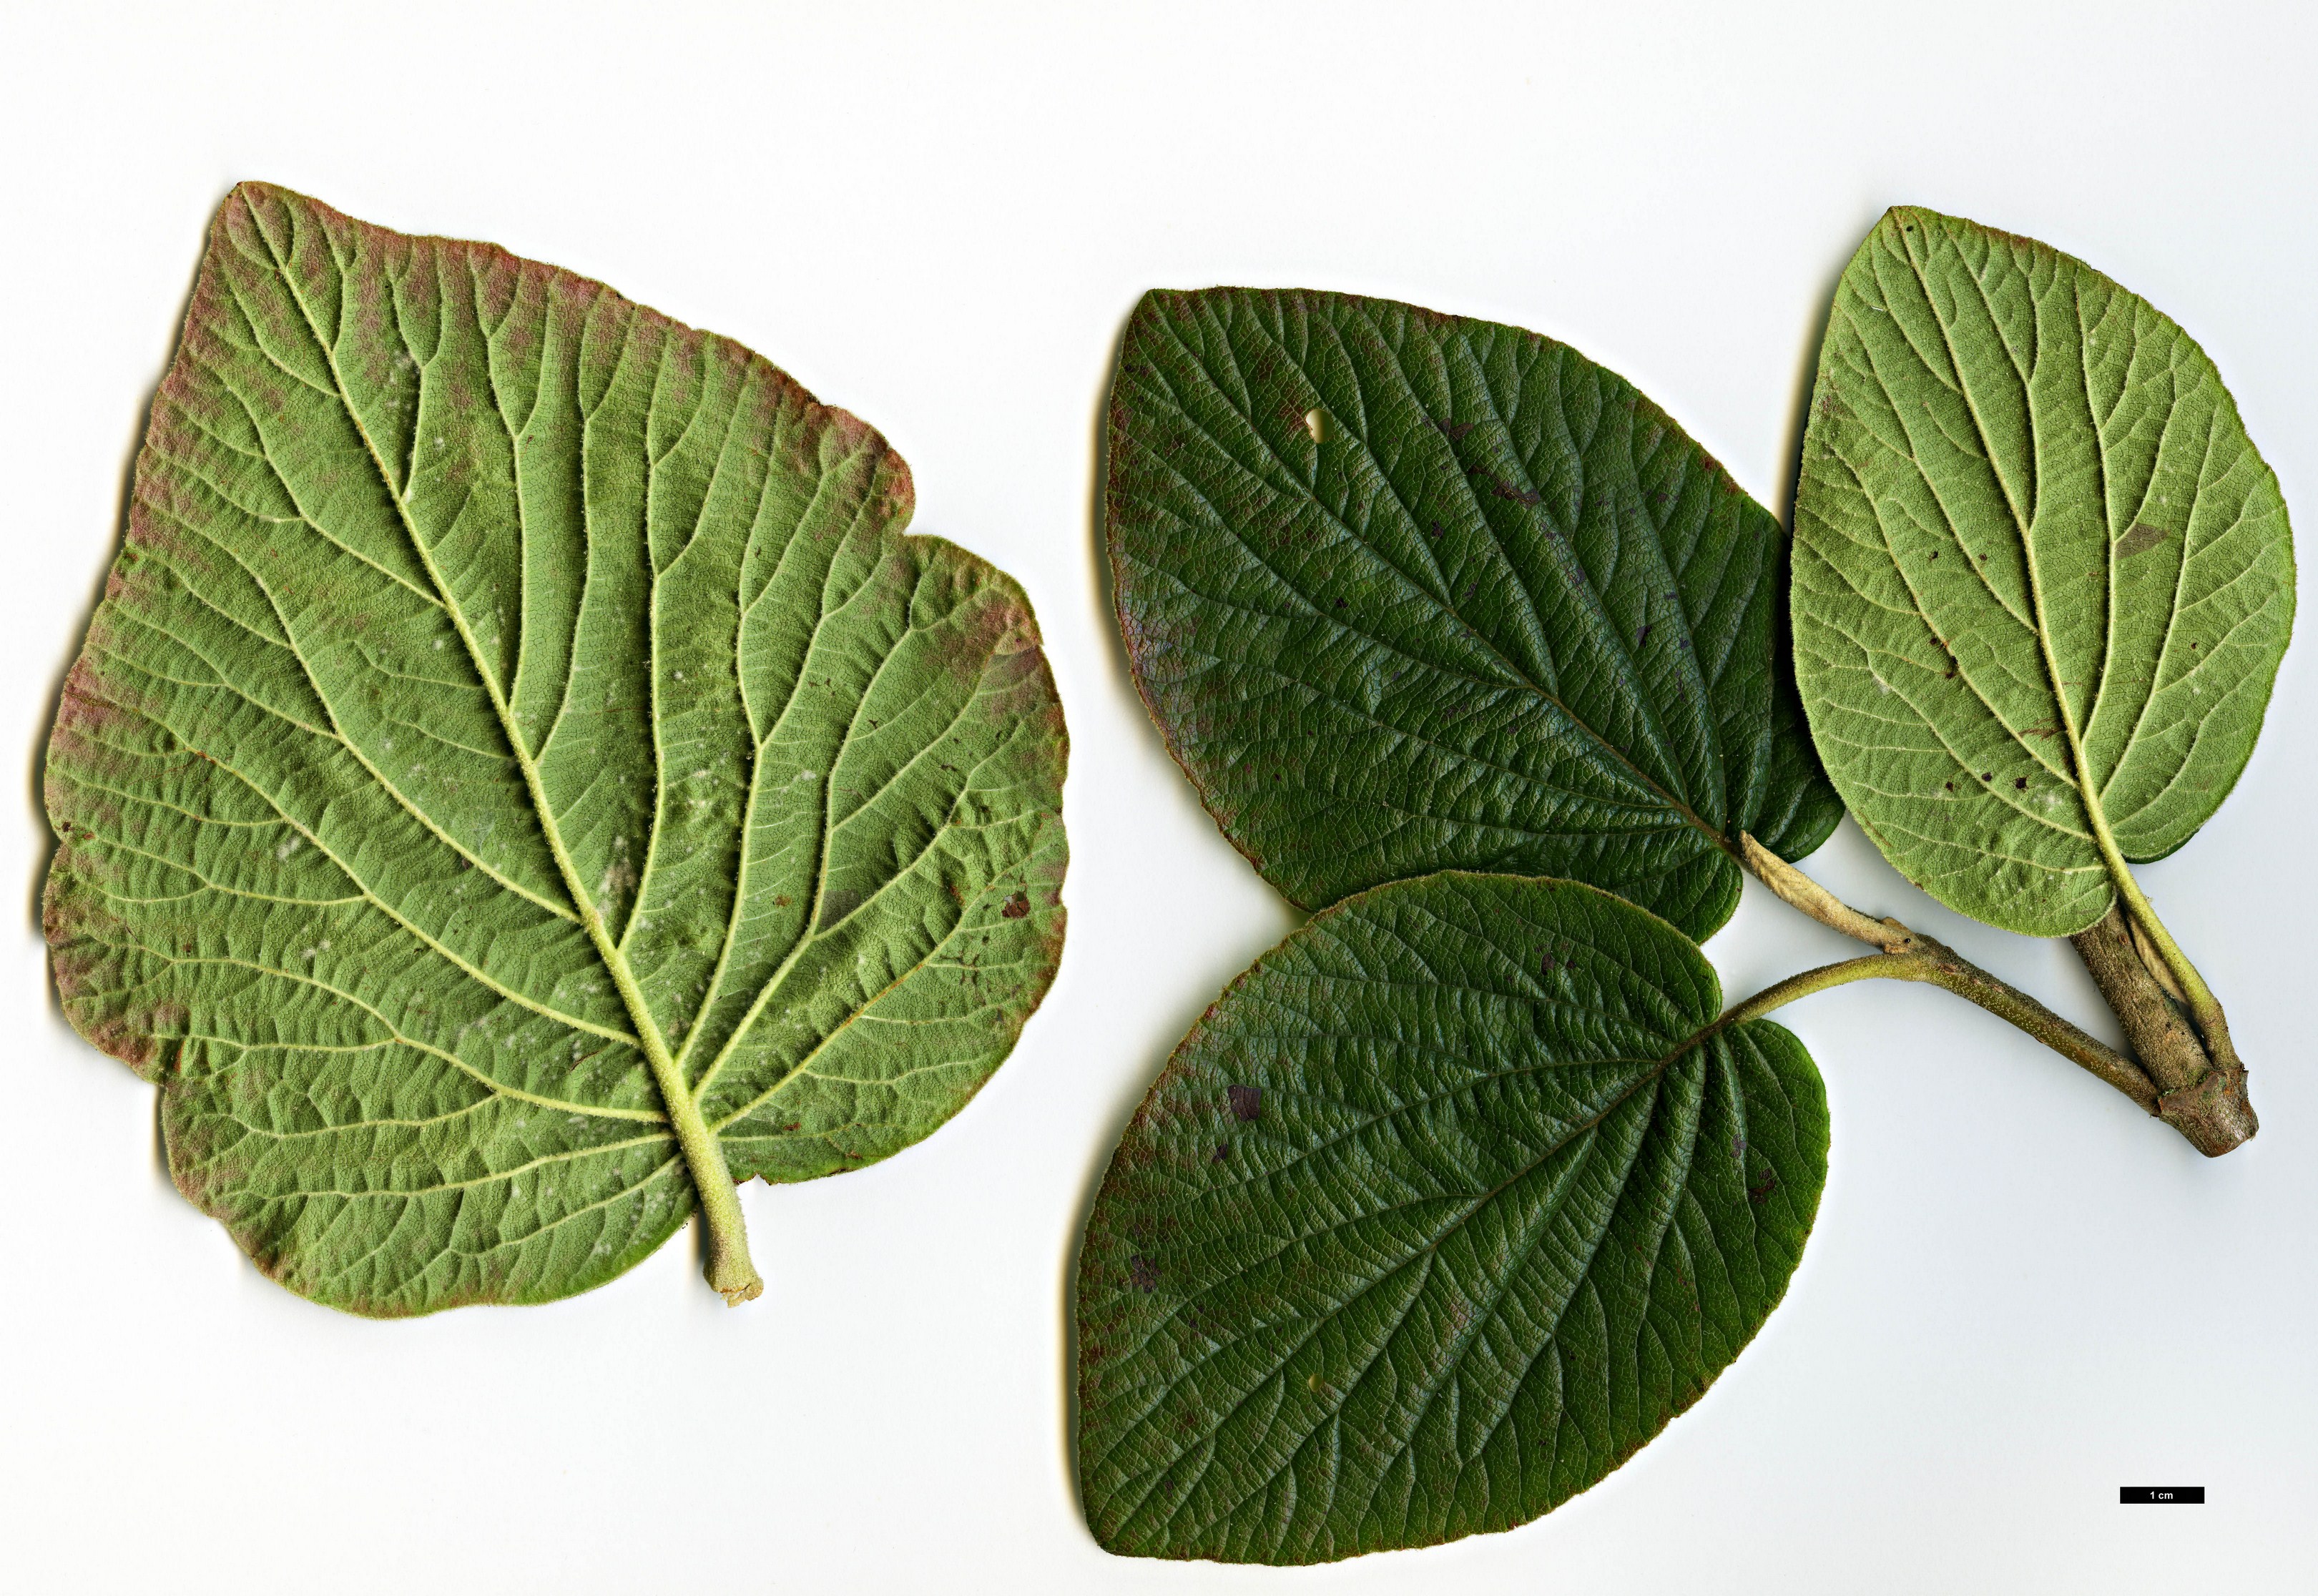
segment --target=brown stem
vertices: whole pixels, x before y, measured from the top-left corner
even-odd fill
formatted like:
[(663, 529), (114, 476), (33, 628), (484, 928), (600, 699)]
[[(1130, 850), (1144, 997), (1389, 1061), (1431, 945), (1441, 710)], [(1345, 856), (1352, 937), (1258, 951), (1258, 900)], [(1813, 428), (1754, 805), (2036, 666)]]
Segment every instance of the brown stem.
[(2244, 1068), (2230, 1045), (2225, 1027), (2218, 1031), (2219, 1048), (2210, 1056), (2190, 1020), (2177, 986), (2117, 904), (2102, 919), (2071, 939), (2161, 1093), (2159, 1113), (2208, 1157), (2224, 1154), (2253, 1136), (2259, 1125), (2247, 1096)]
[(1927, 982), (1955, 992), (2010, 1023), (2119, 1090), (2148, 1112), (2169, 1119), (2196, 1143), (2198, 1138), (2162, 1108), (2161, 1090), (2141, 1067), (2034, 999), (1972, 963), (1942, 944), (1891, 919), (1877, 920), (1846, 904), (1747, 834), (1741, 833), (1742, 856), (1748, 868), (1782, 899), (1823, 924), (1893, 955), (1908, 955), (1887, 968), (1860, 973)]

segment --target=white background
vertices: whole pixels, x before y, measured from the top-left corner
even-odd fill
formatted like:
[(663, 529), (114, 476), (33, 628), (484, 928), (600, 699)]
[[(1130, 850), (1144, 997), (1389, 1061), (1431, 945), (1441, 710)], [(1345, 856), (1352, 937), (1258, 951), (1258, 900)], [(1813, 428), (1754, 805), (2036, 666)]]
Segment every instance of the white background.
[[(2261, 747), (2219, 821), (2143, 879), (2230, 1007), (2266, 1129), (2247, 1149), (2210, 1163), (2109, 1089), (1930, 989), (1854, 985), (1784, 1014), (1827, 1071), (1836, 1140), (1819, 1225), (1783, 1306), (1704, 1401), (1611, 1479), (1534, 1526), (1447, 1547), (1289, 1572), (1112, 1559), (1084, 1531), (1069, 1466), (1067, 1284), (1086, 1205), (1123, 1121), (1188, 1022), (1292, 917), (1207, 821), (1138, 708), (1108, 621), (1092, 522), (1098, 420), (1117, 335), (1142, 289), (1223, 282), (1357, 289), (1548, 331), (1638, 381), (1774, 509), (1789, 503), (1801, 397), (1834, 277), (1884, 205), (1911, 201), (2035, 235), (2092, 261), (2179, 318), (2215, 356), (2307, 530), (2318, 510), (2318, 31), (2307, 5), (1971, 4), (1453, 5), (495, 7), (476, 2), (116, 8), (5, 1), (0, 19), (0, 752), (18, 773), (0, 848), (0, 1589), (35, 1592), (2081, 1592), (2308, 1591), (2318, 1547), (2318, 1060), (2313, 1057), (2318, 670), (2307, 639), (2287, 657)], [(158, 1168), (152, 1089), (72, 1036), (49, 997), (34, 901), (49, 845), (34, 783), (55, 693), (117, 539), (126, 470), (215, 203), (241, 177), (270, 178), (393, 228), (495, 239), (744, 341), (886, 432), (914, 466), (922, 529), (955, 539), (1016, 573), (1035, 598), (1072, 727), (1070, 936), (1059, 981), (1008, 1065), (948, 1129), (887, 1163), (837, 1180), (743, 1195), (766, 1296), (727, 1311), (678, 1243), (610, 1287), (563, 1305), (369, 1323), (299, 1301), (263, 1279)], [(1810, 866), (1854, 901), (1945, 937), (2089, 1023), (2099, 1005), (2066, 950), (1963, 925), (1904, 885), (1848, 825)], [(1854, 951), (1755, 889), (1712, 949), (1734, 995)], [(2203, 1509), (2121, 1509), (2119, 1484), (2206, 1484)]]

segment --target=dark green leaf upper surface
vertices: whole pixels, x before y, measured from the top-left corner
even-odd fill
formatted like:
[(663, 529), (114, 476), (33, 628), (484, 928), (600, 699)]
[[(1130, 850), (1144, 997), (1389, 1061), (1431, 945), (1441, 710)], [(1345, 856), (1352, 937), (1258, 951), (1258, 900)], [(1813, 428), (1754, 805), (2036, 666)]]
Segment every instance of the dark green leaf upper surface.
[(1062, 936), (1064, 724), (1028, 604), (1011, 579), (950, 544), (903, 533), (912, 504), (908, 470), (877, 434), (733, 343), (682, 327), (589, 281), (482, 246), (389, 233), (279, 189), (245, 184), (221, 210), (137, 467), (128, 537), (65, 690), (48, 758), (48, 807), (60, 843), (47, 892), (47, 928), (67, 1014), (85, 1035), (160, 1082), (168, 1162), (178, 1185), (286, 1286), (336, 1305), (377, 1314), (562, 1296), (610, 1278), (662, 1242), (696, 1201), (644, 1045), (672, 1062), (737, 1179), (800, 1179), (881, 1159), (940, 1125), (998, 1065), (1052, 977)]
[(1600, 1480), (1694, 1402), (1756, 1332), (1784, 1291), (1813, 1219), (1824, 1179), (1828, 1126), (1819, 1074), (1792, 1035), (1765, 1019), (1718, 1028), (1720, 983), (1696, 946), (1658, 918), (1579, 883), (1445, 873), (1364, 892), (1317, 916), (1236, 981), (1185, 1039), (1133, 1120), (1099, 1192), (1080, 1260), (1080, 1476), (1087, 1517), (1102, 1544), (1119, 1553), (1271, 1563), (1316, 1562), (1506, 1529), (1532, 1519)]
[(1128, 328), (1112, 396), (1106, 515), (1119, 615), (1138, 686), (1164, 737), (1226, 835), (1290, 899), (1313, 909), (1373, 884), (1450, 866), (1577, 878), (1621, 893), (1703, 937), (1727, 919), (1739, 892), (1734, 838), (1744, 829), (1791, 858), (1817, 847), (1841, 815), (1775, 659), (1785, 534), (1667, 415), (1620, 378), (1539, 335), (1388, 301), (1329, 293), (1220, 289), (1146, 294)]
[(1952, 908), (2030, 935), (2070, 935), (2101, 917), (2115, 891), (2102, 830), (2123, 860), (2147, 861), (2177, 849), (2216, 811), (2249, 759), (2294, 619), (2295, 567), (2286, 507), (2211, 360), (2176, 323), (2098, 272), (2038, 242), (1923, 210), (1895, 209), (1882, 220), (1842, 275), (1820, 359), (1797, 496), (1793, 621), (1798, 675), (1820, 754), (1850, 810), (1899, 869)]

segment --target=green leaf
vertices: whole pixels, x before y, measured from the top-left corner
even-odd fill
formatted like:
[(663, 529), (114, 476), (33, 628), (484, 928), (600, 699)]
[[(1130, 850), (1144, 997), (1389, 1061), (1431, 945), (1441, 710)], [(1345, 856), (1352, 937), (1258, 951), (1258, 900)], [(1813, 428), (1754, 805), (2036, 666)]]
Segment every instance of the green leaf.
[(1818, 1071), (1794, 1036), (1769, 1020), (1719, 1023), (1720, 982), (1695, 946), (1658, 918), (1578, 883), (1444, 873), (1368, 892), (1317, 916), (1239, 978), (1184, 1040), (1130, 1125), (1096, 1199), (1079, 1266), (1080, 1476), (1089, 1523), (1108, 1548), (1139, 1555), (1300, 1564), (1504, 1529), (1532, 1519), (1600, 1480), (1691, 1404), (1760, 1328), (1794, 1270), (1824, 1184), (1828, 1121)]
[(1823, 841), (1841, 813), (1812, 753), (1790, 686), (1773, 669), (1786, 540), (1776, 523), (1662, 412), (1622, 379), (1535, 333), (1330, 292), (1219, 290), (1146, 294), (1129, 325), (1112, 396), (1107, 516), (1119, 616), (1138, 687), (1169, 746), (1226, 835), (1282, 892), (1309, 909), (1383, 882), (1451, 866), (1572, 877), (1622, 893), (1703, 938), (1726, 920), (1739, 895), (1738, 831), (1794, 858)]
[(1793, 619), (1798, 677), (1820, 753), (1850, 810), (1898, 869), (1953, 909), (2034, 936), (2072, 935), (2103, 916), (2125, 867), (2176, 850), (2213, 814), (2246, 766), (2292, 626), (2296, 574), (2285, 503), (2211, 361), (2177, 324), (2099, 273), (2040, 243), (1919, 209), (1891, 210), (1842, 275), (1820, 359), (1798, 486)]
[(1062, 938), (1064, 724), (1027, 600), (1008, 578), (947, 542), (903, 534), (913, 501), (907, 469), (879, 435), (734, 343), (682, 327), (589, 281), (480, 245), (396, 235), (278, 189), (245, 184), (222, 206), (137, 466), (128, 536), (65, 689), (47, 760), (47, 803), (58, 839), (45, 919), (65, 1011), (81, 1033), (158, 1082), (168, 1164), (180, 1188), (289, 1288), (373, 1315), (559, 1297), (608, 1280), (659, 1247), (698, 1204), (738, 1230), (733, 1179), (796, 1180), (859, 1167), (922, 1138), (958, 1109), (1003, 1058), (1051, 979)]

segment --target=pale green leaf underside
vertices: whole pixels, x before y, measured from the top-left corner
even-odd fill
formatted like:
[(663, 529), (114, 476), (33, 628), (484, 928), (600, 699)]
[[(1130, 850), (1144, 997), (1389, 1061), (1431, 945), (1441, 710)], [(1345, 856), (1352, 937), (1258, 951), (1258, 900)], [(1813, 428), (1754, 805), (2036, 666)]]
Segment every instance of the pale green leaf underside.
[(1596, 889), (1569, 882), (1444, 873), (1362, 892), (1316, 918), (1240, 977), (1185, 1039), (1130, 1125), (1095, 1201), (1080, 1264), (1080, 1478), (1088, 1520), (1102, 1544), (1123, 1554), (1305, 1564), (1514, 1527), (1594, 1484), (1689, 1406), (1762, 1326), (1797, 1265), (1824, 1183), (1828, 1126), (1819, 1076), (1793, 1036), (1764, 1019), (1718, 1029), (1720, 982), (1695, 945), (1658, 918)]
[(1820, 754), (1850, 810), (1902, 873), (1960, 912), (2030, 935), (2069, 935), (2105, 913), (2114, 889), (2096, 835), (2104, 820), (2125, 860), (2147, 861), (2177, 849), (2215, 811), (2249, 759), (2294, 618), (2295, 569), (2286, 506), (2211, 361), (2177, 324), (2099, 273), (2044, 245), (1929, 211), (1901, 208), (1886, 215), (1845, 271), (1836, 295), (1807, 429), (1797, 503), (1793, 619), (1798, 677)]
[[(879, 435), (733, 343), (682, 327), (589, 281), (486, 247), (386, 232), (281, 190), (247, 184), (222, 207), (137, 467), (128, 536), (66, 688), (48, 757), (47, 804), (59, 839), (46, 919), (66, 1012), (82, 1033), (159, 1081), (168, 1161), (178, 1184), (284, 1285), (332, 1305), (376, 1314), (560, 1296), (606, 1280), (660, 1245), (693, 1209), (696, 1194), (638, 1041), (649, 1029), (673, 1057), (737, 1179), (804, 1179), (883, 1158), (939, 1125), (998, 1065), (1052, 977), (1062, 936), (1064, 724), (1028, 604), (1011, 580), (950, 544), (903, 533), (912, 502), (907, 469)], [(615, 990), (624, 964), (644, 1013)]]
[(1832, 830), (1841, 809), (1816, 760), (1777, 644), (1787, 539), (1776, 522), (1659, 408), (1614, 373), (1537, 333), (1386, 300), (1320, 291), (1224, 289), (1147, 293), (1129, 323), (1112, 396), (1106, 520), (1119, 622), (1137, 683), (1162, 733), (1225, 833), (1282, 892), (1311, 910), (1375, 884), (1450, 867), (1577, 878), (1620, 893), (1703, 938), (1724, 923), (1738, 900), (1738, 834), (1745, 830), (1788, 858), (1806, 855)]

